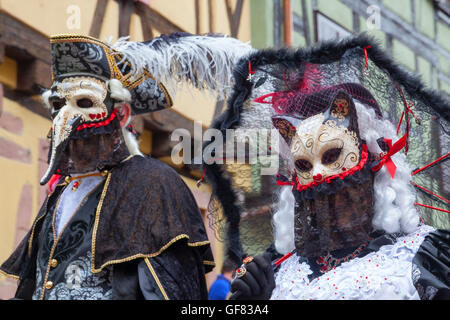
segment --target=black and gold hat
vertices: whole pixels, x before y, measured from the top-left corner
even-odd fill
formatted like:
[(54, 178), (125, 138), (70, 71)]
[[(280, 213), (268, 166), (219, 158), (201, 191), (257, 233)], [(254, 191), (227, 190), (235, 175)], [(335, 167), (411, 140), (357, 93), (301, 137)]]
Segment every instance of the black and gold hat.
[(131, 66), (123, 54), (97, 39), (88, 36), (76, 35), (57, 35), (50, 37), (52, 60), (52, 77), (53, 81), (60, 81), (65, 78), (69, 77), (88, 76), (97, 78), (105, 82), (112, 79), (116, 79), (120, 81), (124, 87), (130, 91), (132, 100), (131, 105), (134, 114), (141, 114), (160, 110), (168, 108), (172, 106), (172, 100), (167, 90), (161, 82), (157, 82), (151, 74), (146, 69), (137, 76), (131, 73)]

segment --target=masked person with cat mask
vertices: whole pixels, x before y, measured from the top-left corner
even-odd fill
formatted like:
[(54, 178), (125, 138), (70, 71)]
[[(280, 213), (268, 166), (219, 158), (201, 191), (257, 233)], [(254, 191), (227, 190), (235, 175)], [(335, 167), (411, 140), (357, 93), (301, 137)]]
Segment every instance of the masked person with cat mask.
[[(235, 99), (229, 102), (230, 108), (220, 120), (218, 127), (228, 123), (237, 128), (250, 128), (254, 122), (260, 127), (277, 129), (281, 140), (277, 150), (272, 145), (271, 152), (277, 152), (286, 164), (277, 175), (280, 193), (273, 217), (274, 248), (277, 254), (266, 253), (253, 257), (244, 257), (231, 286), (232, 295), (230, 299), (299, 299), (303, 300), (390, 299), (450, 299), (450, 232), (424, 224), (415, 205), (416, 195), (411, 185), (411, 171), (404, 151), (414, 145), (409, 139), (409, 114), (404, 134), (398, 135), (398, 128), (384, 117), (380, 104), (398, 101), (401, 107), (406, 99), (416, 102), (415, 116), (431, 113), (438, 114), (443, 121), (448, 121), (448, 102), (444, 97), (434, 96), (424, 88), (418, 96), (416, 78), (411, 78), (385, 57), (384, 53), (364, 35), (308, 49), (295, 51), (271, 50), (255, 53), (249, 57), (254, 73), (250, 79), (237, 80)], [(364, 64), (364, 54), (371, 53), (370, 67)], [(245, 65), (237, 69), (244, 74)], [(238, 110), (240, 101), (244, 105)]]

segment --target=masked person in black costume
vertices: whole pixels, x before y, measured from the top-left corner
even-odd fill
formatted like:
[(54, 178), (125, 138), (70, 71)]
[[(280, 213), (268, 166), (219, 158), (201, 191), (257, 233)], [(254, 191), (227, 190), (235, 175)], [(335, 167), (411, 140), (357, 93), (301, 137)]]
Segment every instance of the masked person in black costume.
[(52, 68), (53, 86), (42, 95), (51, 113), (49, 168), (41, 180), (42, 185), (48, 184), (50, 191), (29, 232), (14, 252), (1, 266), (1, 272), (19, 279), (15, 299), (208, 299), (205, 275), (214, 265), (212, 254), (200, 211), (191, 192), (178, 174), (166, 164), (140, 153), (135, 135), (128, 129), (132, 116), (171, 108), (172, 100), (161, 80), (172, 82), (186, 81), (201, 89), (209, 89), (221, 95), (226, 95), (232, 67), (241, 54), (248, 52), (250, 46), (232, 38), (209, 36), (198, 36), (177, 33), (156, 38), (149, 42), (137, 43), (120, 39), (114, 46), (90, 37), (65, 35), (51, 37)]

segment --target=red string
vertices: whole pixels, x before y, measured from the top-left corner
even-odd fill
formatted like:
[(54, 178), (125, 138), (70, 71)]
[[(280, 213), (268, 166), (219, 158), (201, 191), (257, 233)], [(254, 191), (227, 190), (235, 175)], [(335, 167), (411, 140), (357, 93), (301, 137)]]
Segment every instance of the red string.
[(249, 68), (249, 74), (253, 74), (256, 72), (251, 70), (251, 65), (250, 60), (248, 64)]
[(419, 213), (419, 217), (422, 225), (423, 224), (424, 226), (425, 223), (421, 215)]
[(414, 106), (412, 102), (411, 102), (408, 104), (407, 111), (410, 112), (413, 117), (417, 120), (418, 120), (418, 119), (417, 115), (416, 117), (412, 110), (413, 105)]
[[(427, 165), (419, 169), (418, 169), (411, 173), (412, 176), (424, 170), (438, 162), (441, 161), (450, 155), (450, 153), (447, 153), (447, 154), (439, 158)], [(447, 202), (448, 203), (450, 203), (450, 201), (436, 194), (425, 188), (418, 185), (413, 182), (410, 183), (417, 187)], [(450, 213), (450, 211), (441, 208), (433, 207), (428, 205), (422, 204), (416, 202), (415, 205), (417, 205), (436, 210), (448, 213)], [(422, 217), (421, 220), (422, 222)]]
[(415, 205), (417, 205), (432, 209), (448, 213), (450, 213), (450, 211), (444, 209), (431, 206), (419, 203), (416, 202)]
[(409, 112), (410, 110), (407, 103), (406, 98), (403, 92), (398, 84), (394, 82), (403, 100), (404, 105), (406, 112), (404, 110), (402, 114), (403, 117), (403, 114), (406, 114), (406, 132), (407, 138), (405, 148), (405, 154), (407, 154), (409, 143)]
[(418, 185), (411, 181), (410, 183), (415, 186), (435, 196), (447, 202), (448, 203), (450, 203), (450, 201), (442, 197), (423, 187)]
[(206, 172), (206, 168), (204, 168), (202, 175), (199, 181), (197, 182), (202, 183), (203, 182), (205, 173)]
[(365, 66), (368, 71), (368, 58), (367, 49), (372, 47), (370, 46), (366, 46), (365, 48), (364, 46), (365, 61)]
[(294, 253), (290, 252), (289, 253), (285, 255), (279, 259), (275, 262), (273, 263), (277, 266), (280, 265), (280, 264), (291, 256), (292, 256), (292, 254)]
[(412, 177), (413, 176), (418, 173), (424, 170), (438, 162), (444, 159), (450, 155), (450, 153), (447, 153), (447, 154), (439, 158), (427, 165), (419, 169), (418, 169), (411, 173)]
[(399, 121), (396, 134), (398, 135), (401, 124), (404, 116), (404, 110), (401, 115), (400, 121)]

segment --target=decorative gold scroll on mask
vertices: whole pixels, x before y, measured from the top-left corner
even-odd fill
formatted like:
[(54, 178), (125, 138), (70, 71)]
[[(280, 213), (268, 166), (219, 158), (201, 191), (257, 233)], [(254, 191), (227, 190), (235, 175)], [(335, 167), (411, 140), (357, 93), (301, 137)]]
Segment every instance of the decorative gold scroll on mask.
[[(296, 133), (293, 137), (290, 149), (293, 158), (298, 179), (300, 184), (306, 185), (314, 181), (320, 182), (328, 177), (336, 175), (350, 169), (358, 164), (360, 160), (360, 144), (356, 133), (348, 129), (342, 125), (338, 125), (336, 121), (332, 120), (328, 120), (324, 122), (324, 114), (321, 113), (304, 120), (296, 127)], [(336, 110), (336, 117), (345, 115), (345, 105), (342, 109)]]

